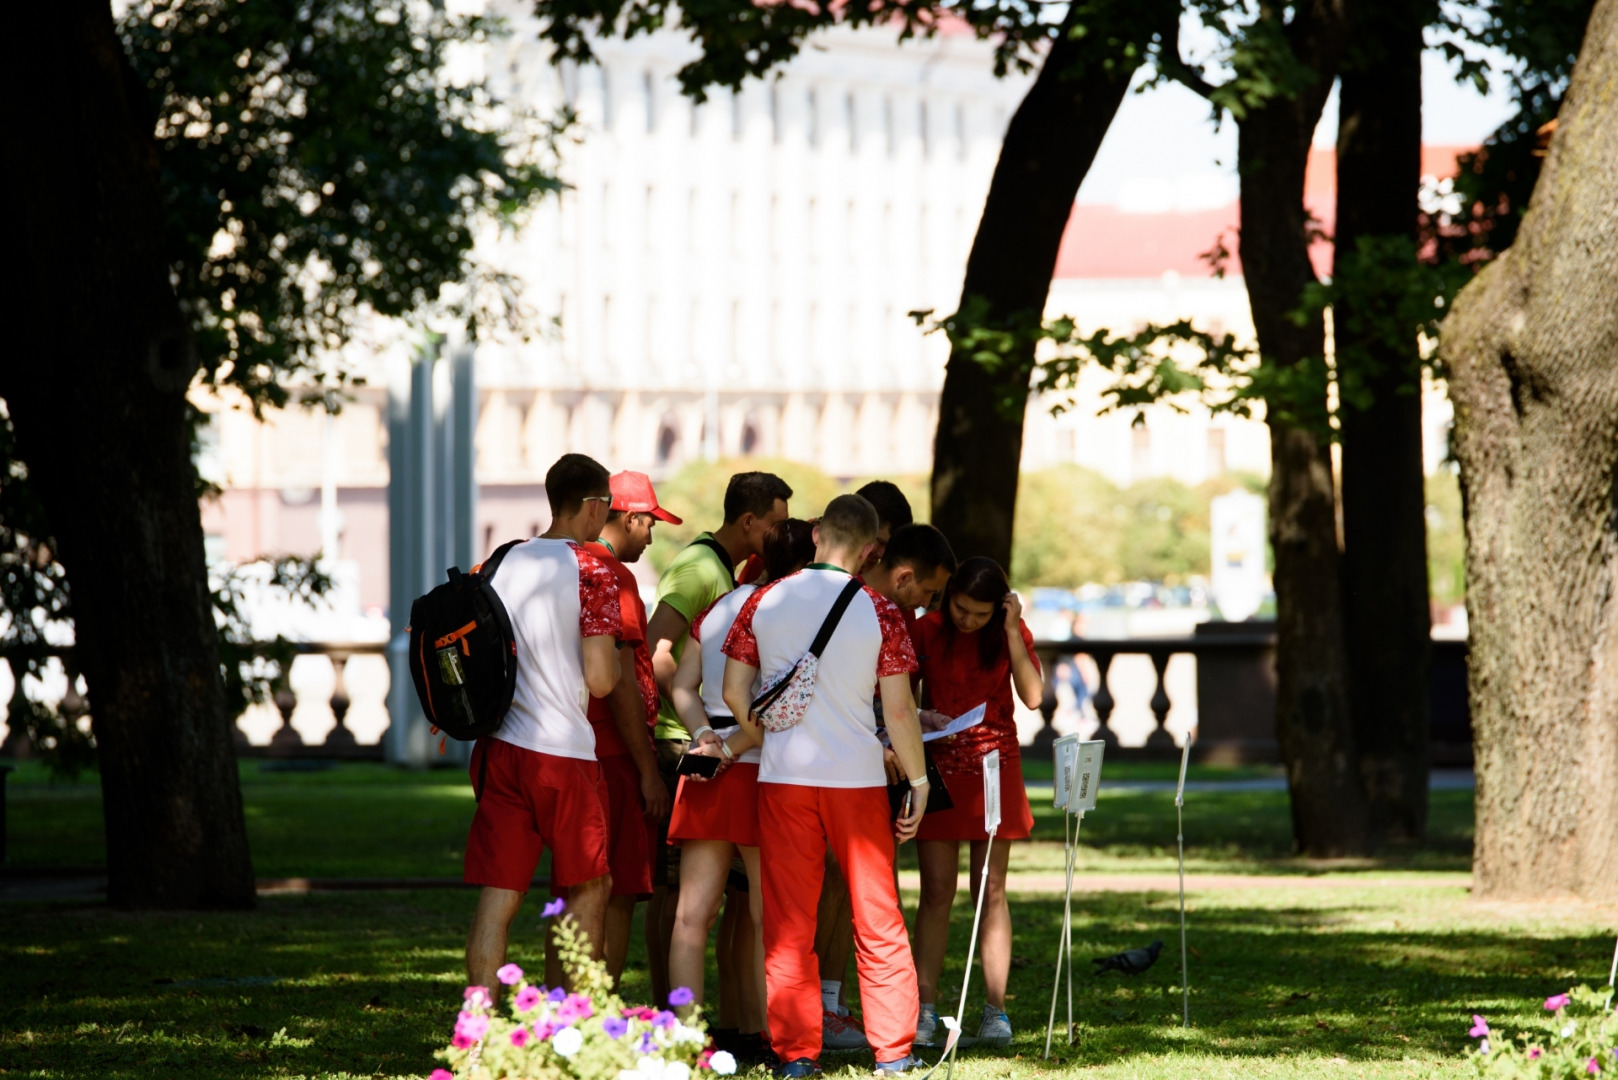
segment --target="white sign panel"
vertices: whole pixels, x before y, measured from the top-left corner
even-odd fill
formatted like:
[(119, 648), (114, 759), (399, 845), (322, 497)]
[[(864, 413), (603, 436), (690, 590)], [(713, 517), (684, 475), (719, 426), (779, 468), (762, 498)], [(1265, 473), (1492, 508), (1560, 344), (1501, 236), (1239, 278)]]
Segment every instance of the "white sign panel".
[(1095, 809), (1105, 742), (1095, 740), (1078, 743), (1076, 761), (1073, 769), (1070, 793), (1067, 803), (1067, 809), (1072, 812), (1082, 812)]
[(1053, 774), (1054, 806), (1058, 809), (1067, 809), (1078, 756), (1079, 736), (1075, 733), (1056, 739), (1053, 744), (1054, 770)]
[(991, 835), (995, 833), (1001, 821), (1001, 788), (1000, 757), (998, 749), (989, 753), (983, 760), (985, 831)]
[(1268, 589), (1265, 565), (1267, 547), (1265, 499), (1245, 491), (1239, 490), (1212, 499), (1210, 506), (1210, 532), (1211, 562), (1210, 591), (1224, 620), (1244, 621), (1257, 611)]

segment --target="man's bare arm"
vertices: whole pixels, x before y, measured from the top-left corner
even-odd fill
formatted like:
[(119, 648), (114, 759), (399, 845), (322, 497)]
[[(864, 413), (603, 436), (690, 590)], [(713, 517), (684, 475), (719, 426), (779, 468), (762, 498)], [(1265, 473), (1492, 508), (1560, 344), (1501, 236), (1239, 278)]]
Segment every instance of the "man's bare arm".
[(689, 632), (690, 621), (665, 601), (658, 604), (648, 623), (647, 630), (647, 643), (652, 656), (654, 677), (660, 693), (667, 700), (672, 701), (672, 683), (678, 664), (674, 651), (675, 647)]
[(617, 639), (610, 635), (598, 635), (583, 639), (583, 669), (586, 686), (591, 697), (607, 697), (619, 680), (620, 670)]
[(643, 802), (647, 816), (656, 819), (668, 816), (671, 808), (669, 794), (659, 772), (646, 721), (646, 709), (631, 660), (619, 662), (623, 673), (606, 700), (615, 728), (637, 770)]
[[(879, 684), (884, 719), (891, 744), (900, 766), (909, 780), (926, 780), (926, 770), (920, 723), (911, 689), (908, 673), (881, 677)], [(912, 808), (909, 816), (900, 818), (896, 823), (896, 832), (901, 842), (914, 836), (924, 813), (929, 791), (924, 785), (912, 791)]]

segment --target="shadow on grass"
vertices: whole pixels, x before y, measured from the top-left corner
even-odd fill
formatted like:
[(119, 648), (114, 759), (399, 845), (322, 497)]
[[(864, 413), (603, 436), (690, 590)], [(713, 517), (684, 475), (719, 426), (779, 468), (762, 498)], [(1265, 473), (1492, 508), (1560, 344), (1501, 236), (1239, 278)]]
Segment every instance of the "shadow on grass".
[[(98, 908), (10, 908), (0, 924), (0, 962), (6, 990), (0, 1009), (0, 1069), (37, 1076), (93, 1074), (110, 1078), (425, 1075), (450, 1028), (460, 998), (462, 937), (473, 904), (471, 894), (422, 891), (273, 898), (246, 914), (125, 915)], [(1270, 889), (1195, 898), (1191, 919), (1192, 1030), (1181, 1030), (1176, 898), (1148, 893), (1082, 896), (1075, 901), (1074, 1019), (1079, 1044), (1053, 1053), (1052, 1066), (1151, 1066), (1155, 1074), (1192, 1076), (1219, 1062), (1295, 1062), (1302, 1075), (1322, 1060), (1436, 1062), (1462, 1051), (1471, 1012), (1484, 1012), (1497, 1022), (1536, 1021), (1534, 1000), (1594, 974), (1611, 950), (1604, 928), (1550, 930), (1527, 921), (1490, 925), (1460, 889), (1415, 887), (1297, 892)], [(1061, 916), (1060, 897), (1014, 897), (1014, 957), (1008, 1004), (1018, 1036), (1009, 1053), (964, 1053), (967, 1074), (1039, 1072)], [(1091, 976), (1087, 960), (1156, 939), (1166, 943), (1158, 964), (1140, 977)], [(972, 912), (964, 902), (956, 906), (940, 1011), (954, 1012)], [(541, 944), (536, 904), (530, 904), (514, 927), (512, 959), (537, 971)], [(626, 1000), (647, 1001), (644, 955), (638, 928), (623, 988)], [(974, 977), (966, 1028), (974, 1030), (982, 998), (981, 979)]]

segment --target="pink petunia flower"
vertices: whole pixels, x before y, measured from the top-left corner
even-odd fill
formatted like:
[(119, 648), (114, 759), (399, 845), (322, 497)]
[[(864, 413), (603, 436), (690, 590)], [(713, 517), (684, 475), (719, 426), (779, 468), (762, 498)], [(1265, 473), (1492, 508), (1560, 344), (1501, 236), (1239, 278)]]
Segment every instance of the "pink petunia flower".
[(535, 1023), (534, 1028), (535, 1037), (542, 1041), (547, 1040), (561, 1027), (552, 1018), (546, 1017)]
[(1569, 996), (1565, 993), (1548, 997), (1544, 1002), (1544, 1007), (1546, 1011), (1558, 1011), (1567, 1006), (1570, 1000)]
[(487, 1008), (493, 1003), (486, 987), (479, 986), (468, 986), (463, 993), (463, 999), (471, 1008)]
[(512, 1046), (519, 1049), (525, 1046), (531, 1036), (527, 1028), (519, 1027), (510, 1033), (510, 1042)]
[(1541, 1048), (1537, 1047), (1533, 1047), (1529, 1049), (1527, 1056), (1531, 1060), (1537, 1060), (1542, 1054)]
[(459, 1015), (455, 1030), (457, 1034), (465, 1035), (474, 1041), (481, 1039), (486, 1033), (489, 1027), (490, 1020), (486, 1015), (463, 1012)]
[(1474, 1024), (1467, 1034), (1473, 1038), (1489, 1036), (1490, 1030), (1486, 1021), (1481, 1015), (1474, 1014), (1473, 1018)]
[(514, 998), (514, 1008), (519, 1012), (526, 1012), (532, 1010), (539, 1002), (542, 996), (537, 988), (531, 986), (522, 988)]
[(476, 1040), (469, 1037), (462, 1033), (458, 1032), (452, 1037), (452, 1046), (458, 1049), (467, 1049), (475, 1045)]
[(590, 1017), (594, 1015), (593, 1003), (587, 995), (579, 994), (569, 994), (557, 1009), (557, 1019), (565, 1024)]
[(501, 983), (507, 986), (516, 985), (523, 977), (523, 970), (517, 965), (513, 963), (508, 963), (497, 970), (497, 977)]
[(454, 1074), (447, 1070), (441, 1068), (433, 1070), (429, 1077), (429, 1080), (455, 1080)]
[(1602, 1071), (1597, 1058), (1591, 1057), (1587, 1063), (1586, 1072), (1592, 1075), (1598, 1074)]

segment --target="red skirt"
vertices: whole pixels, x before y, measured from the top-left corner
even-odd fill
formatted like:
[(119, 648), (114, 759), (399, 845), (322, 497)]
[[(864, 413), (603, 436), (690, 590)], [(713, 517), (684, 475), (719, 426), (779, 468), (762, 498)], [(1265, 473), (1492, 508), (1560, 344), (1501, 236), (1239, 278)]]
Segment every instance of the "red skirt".
[[(984, 793), (981, 767), (972, 771), (959, 773), (943, 772), (942, 776), (954, 805), (951, 809), (924, 814), (917, 835), (918, 840), (980, 841), (989, 838), (984, 826)], [(1019, 757), (1003, 757), (1001, 769), (1001, 822), (995, 836), (1001, 840), (1026, 839), (1031, 835), (1033, 820), (1022, 777)]]
[(732, 764), (715, 780), (695, 780), (688, 776), (681, 776), (673, 808), (668, 835), (671, 844), (683, 841), (725, 841), (742, 846), (757, 847), (759, 843), (758, 800), (758, 764), (738, 762)]

